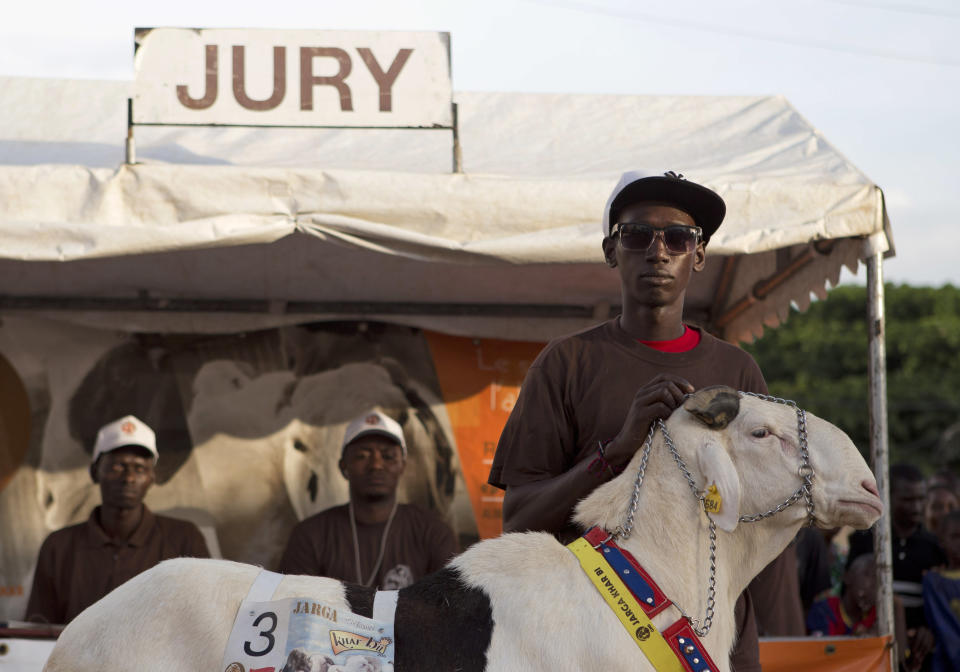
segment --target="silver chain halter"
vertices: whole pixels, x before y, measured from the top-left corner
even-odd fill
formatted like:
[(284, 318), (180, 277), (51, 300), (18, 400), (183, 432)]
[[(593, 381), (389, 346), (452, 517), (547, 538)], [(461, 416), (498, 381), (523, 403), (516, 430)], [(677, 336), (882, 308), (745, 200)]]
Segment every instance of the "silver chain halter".
[[(815, 475), (809, 460), (805, 412), (793, 401), (758, 393), (741, 391), (739, 394), (789, 406), (796, 410), (798, 427), (798, 442), (801, 458), (801, 464), (797, 472), (801, 482), (800, 487), (780, 504), (762, 513), (740, 516), (737, 521), (747, 523), (757, 522), (781, 512), (801, 499), (805, 499), (807, 514), (807, 525), (813, 526), (815, 522), (812, 483)], [(623, 524), (617, 527), (611, 536), (615, 539), (627, 539), (632, 532), (635, 516), (639, 501), (639, 495), (655, 433), (659, 429), (674, 460), (706, 516), (705, 491), (698, 490), (695, 480), (677, 451), (662, 419), (657, 419), (651, 426), (642, 448), (642, 456), (628, 510)], [(674, 604), (699, 637), (706, 637), (712, 626), (715, 607), (716, 579), (716, 523), (707, 515), (709, 526), (709, 575), (705, 616), (702, 621), (689, 616), (681, 606)]]
[(801, 460), (797, 473), (802, 483), (795, 492), (785, 500), (772, 509), (753, 515), (740, 516), (739, 522), (753, 523), (781, 512), (796, 502), (802, 497), (805, 501), (807, 516), (806, 526), (814, 526), (816, 522), (812, 494), (812, 485), (815, 474), (810, 462), (808, 449), (805, 411), (798, 406), (794, 401), (752, 392), (741, 392), (742, 395), (751, 396), (764, 400), (789, 406), (795, 409), (797, 415), (798, 435), (798, 444)]

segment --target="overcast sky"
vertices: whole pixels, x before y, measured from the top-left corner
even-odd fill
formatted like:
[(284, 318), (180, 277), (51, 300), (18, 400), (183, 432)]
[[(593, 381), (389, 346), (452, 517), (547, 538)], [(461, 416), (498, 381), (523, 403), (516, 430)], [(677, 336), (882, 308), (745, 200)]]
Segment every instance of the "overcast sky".
[(960, 175), (960, 55), (955, 45), (960, 29), (960, 4), (952, 0), (695, 0), (666, 3), (643, 0), (341, 0), (288, 0), (212, 2), (176, 0), (154, 3), (107, 0), (82, 3), (32, 0), (5, 11), (0, 26), (0, 75), (132, 80), (133, 28), (138, 26), (436, 30), (451, 32), (454, 90), (645, 94), (783, 94), (834, 146), (884, 190), (898, 255), (884, 266), (886, 280), (929, 285), (960, 284), (960, 264), (957, 260), (960, 222), (954, 200)]

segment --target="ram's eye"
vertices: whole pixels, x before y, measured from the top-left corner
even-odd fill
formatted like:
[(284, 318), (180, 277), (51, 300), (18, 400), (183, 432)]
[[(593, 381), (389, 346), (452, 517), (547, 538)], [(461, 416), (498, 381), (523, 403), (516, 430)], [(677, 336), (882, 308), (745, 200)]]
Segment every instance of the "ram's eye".
[(752, 437), (760, 439), (765, 438), (770, 435), (770, 431), (766, 428), (759, 428), (751, 431)]

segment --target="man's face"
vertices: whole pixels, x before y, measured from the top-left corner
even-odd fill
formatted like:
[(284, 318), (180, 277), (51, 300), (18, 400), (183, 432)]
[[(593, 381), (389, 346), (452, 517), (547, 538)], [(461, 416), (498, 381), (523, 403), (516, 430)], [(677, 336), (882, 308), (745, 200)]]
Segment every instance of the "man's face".
[(340, 462), (341, 471), (350, 484), (351, 498), (359, 497), (369, 499), (380, 499), (390, 497), (394, 495), (405, 466), (402, 449), (395, 441), (388, 437), (374, 434), (368, 434), (357, 439), (348, 445)]
[[(705, 263), (705, 247), (701, 241), (690, 253), (670, 254), (661, 234), (657, 236), (646, 250), (629, 250), (624, 248), (619, 235), (603, 239), (603, 249), (608, 265), (618, 268), (624, 293), (635, 299), (642, 305), (657, 306), (668, 305), (682, 300), (692, 272), (702, 270)], [(648, 203), (636, 203), (628, 206), (621, 210), (614, 225), (637, 224), (647, 224), (659, 230), (671, 226), (695, 227), (695, 221), (689, 213), (669, 205)]]
[(960, 522), (954, 519), (950, 519), (943, 524), (939, 538), (944, 550), (947, 555), (950, 567), (955, 568), (960, 567)]
[(894, 524), (903, 529), (911, 529), (923, 524), (926, 495), (926, 484), (922, 481), (913, 482), (904, 480), (896, 483), (891, 483), (891, 513)]
[(846, 590), (851, 593), (861, 611), (867, 612), (876, 604), (876, 564), (871, 561), (864, 561), (859, 563), (854, 563), (846, 573), (844, 580), (846, 584)]
[(106, 453), (99, 457), (94, 470), (95, 480), (100, 487), (103, 506), (123, 509), (137, 508), (141, 505), (147, 491), (154, 481), (155, 476), (153, 459), (144, 449), (136, 447), (124, 447)]
[(946, 514), (957, 509), (960, 504), (956, 495), (951, 491), (945, 488), (939, 487), (929, 490), (925, 510), (925, 523), (927, 528), (933, 533), (938, 534), (940, 521)]

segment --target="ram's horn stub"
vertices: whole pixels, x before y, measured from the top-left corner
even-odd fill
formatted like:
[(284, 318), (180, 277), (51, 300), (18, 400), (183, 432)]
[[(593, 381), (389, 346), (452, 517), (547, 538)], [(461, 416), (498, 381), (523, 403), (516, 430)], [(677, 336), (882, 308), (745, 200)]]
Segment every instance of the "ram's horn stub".
[(707, 426), (713, 429), (723, 429), (737, 416), (740, 406), (740, 394), (732, 388), (725, 386), (711, 386), (697, 391), (686, 400), (683, 405), (684, 409), (695, 416)]

